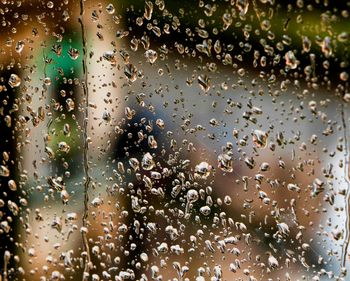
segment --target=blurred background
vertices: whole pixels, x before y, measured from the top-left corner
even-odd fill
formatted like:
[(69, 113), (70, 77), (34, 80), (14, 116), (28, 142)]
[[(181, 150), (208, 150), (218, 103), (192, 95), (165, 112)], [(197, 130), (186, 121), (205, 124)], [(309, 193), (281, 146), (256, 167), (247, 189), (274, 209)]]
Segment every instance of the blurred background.
[(2, 0), (0, 4), (2, 23), (0, 38), (1, 151), (0, 180), (1, 187), (0, 218), (1, 280), (297, 280), (347, 280), (349, 234), (349, 86), (349, 1), (284, 1), (262, 0), (202, 1), (15, 1)]

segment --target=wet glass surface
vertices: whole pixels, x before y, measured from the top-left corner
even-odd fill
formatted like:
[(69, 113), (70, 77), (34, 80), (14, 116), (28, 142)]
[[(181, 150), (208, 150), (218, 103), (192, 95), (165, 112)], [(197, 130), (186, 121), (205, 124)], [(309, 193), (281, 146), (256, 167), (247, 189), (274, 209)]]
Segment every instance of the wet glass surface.
[(289, 0), (127, 1), (64, 0), (60, 1), (0, 1), (1, 28), (0, 37), (0, 121), (1, 127), (0, 162), (0, 280), (143, 280), (201, 281), (246, 280), (349, 280), (350, 258), (349, 100), (349, 17), (350, 1)]

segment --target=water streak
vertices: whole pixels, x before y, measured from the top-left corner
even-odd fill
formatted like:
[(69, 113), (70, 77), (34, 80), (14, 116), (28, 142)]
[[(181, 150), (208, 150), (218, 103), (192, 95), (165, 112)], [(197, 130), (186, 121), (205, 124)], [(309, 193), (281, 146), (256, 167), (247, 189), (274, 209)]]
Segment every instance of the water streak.
[(349, 147), (348, 146), (347, 131), (345, 114), (344, 109), (344, 104), (342, 104), (341, 116), (344, 136), (344, 178), (346, 182), (347, 185), (345, 203), (345, 214), (346, 218), (345, 223), (345, 235), (342, 250), (342, 267), (346, 267), (346, 262), (350, 236), (350, 219), (349, 215), (350, 203), (350, 191), (349, 170), (349, 155), (348, 151)]
[(89, 246), (87, 237), (87, 233), (88, 223), (88, 209), (89, 197), (88, 195), (91, 178), (89, 174), (88, 151), (88, 134), (89, 102), (89, 95), (87, 83), (88, 78), (87, 65), (87, 47), (84, 22), (83, 18), (84, 14), (84, 0), (80, 0), (80, 16), (78, 20), (80, 24), (81, 28), (83, 51), (82, 65), (83, 67), (83, 79), (82, 84), (84, 95), (85, 102), (84, 109), (83, 132), (83, 158), (85, 179), (84, 186), (84, 211), (82, 220), (82, 224), (84, 228), (82, 232), (83, 245), (86, 255), (84, 261), (84, 266), (83, 281), (88, 279), (89, 273), (91, 266), (91, 259)]

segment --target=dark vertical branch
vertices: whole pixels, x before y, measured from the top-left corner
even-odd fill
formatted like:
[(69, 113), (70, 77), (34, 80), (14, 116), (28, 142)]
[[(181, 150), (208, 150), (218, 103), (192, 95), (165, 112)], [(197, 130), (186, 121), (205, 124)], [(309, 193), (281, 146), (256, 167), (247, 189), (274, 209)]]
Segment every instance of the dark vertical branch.
[(87, 65), (87, 46), (86, 39), (84, 22), (83, 18), (84, 14), (84, 0), (80, 0), (80, 13), (79, 22), (81, 27), (81, 31), (83, 50), (82, 67), (83, 65), (83, 80), (82, 85), (84, 94), (85, 102), (84, 112), (83, 129), (83, 158), (85, 179), (84, 184), (84, 211), (82, 221), (83, 226), (82, 235), (84, 251), (85, 251), (84, 266), (83, 280), (88, 279), (90, 268), (91, 270), (91, 259), (89, 246), (87, 237), (88, 217), (88, 208), (89, 198), (88, 193), (91, 179), (89, 174), (88, 151), (88, 134), (89, 102), (89, 97), (87, 81), (88, 80)]

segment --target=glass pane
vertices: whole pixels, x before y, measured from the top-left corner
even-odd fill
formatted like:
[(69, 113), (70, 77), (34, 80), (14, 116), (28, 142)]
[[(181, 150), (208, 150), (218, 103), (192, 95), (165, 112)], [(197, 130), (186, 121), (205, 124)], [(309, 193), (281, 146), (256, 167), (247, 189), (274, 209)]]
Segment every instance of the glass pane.
[(0, 217), (1, 280), (179, 280), (213, 281), (230, 280), (348, 280), (350, 228), (349, 129), (349, 1), (214, 0), (198, 1), (71, 1), (2, 1), (0, 5), (1, 18), (0, 75), (1, 114)]

